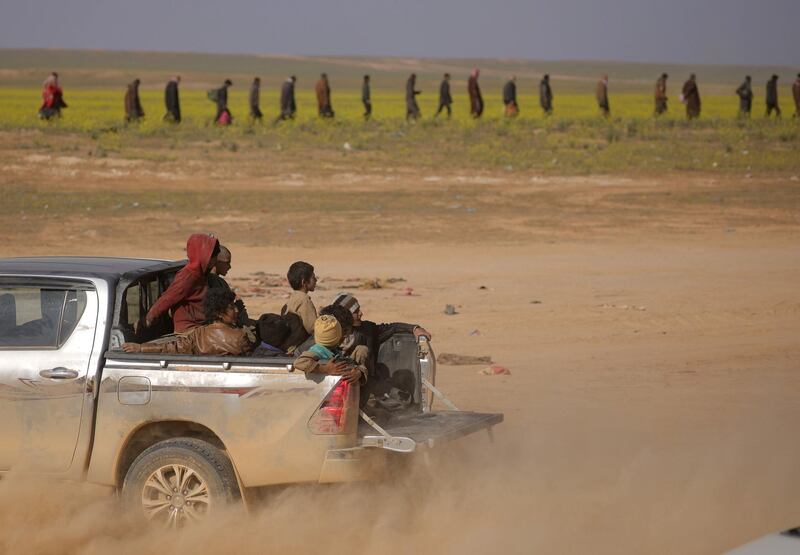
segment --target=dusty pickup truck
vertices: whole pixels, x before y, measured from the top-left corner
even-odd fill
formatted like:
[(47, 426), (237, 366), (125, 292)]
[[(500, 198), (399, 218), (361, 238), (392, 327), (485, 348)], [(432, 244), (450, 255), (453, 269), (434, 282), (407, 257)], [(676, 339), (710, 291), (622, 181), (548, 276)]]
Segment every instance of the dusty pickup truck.
[[(203, 519), (217, 507), (232, 501), (247, 500), (250, 488), (300, 482), (338, 482), (368, 479), (389, 461), (501, 423), (504, 415), (459, 411), (435, 388), (436, 361), (429, 342), (409, 334), (395, 334), (380, 346), (379, 361), (389, 378), (400, 375), (407, 388), (405, 402), (387, 403), (380, 423), (359, 409), (359, 390), (334, 376), (308, 376), (291, 371), (292, 359), (124, 353), (120, 348), (124, 341), (147, 341), (173, 331), (167, 315), (140, 335), (135, 325), (170, 283), (185, 261), (79, 257), (0, 258), (0, 473), (15, 469), (107, 485), (120, 491), (122, 499), (146, 517), (172, 527)], [(434, 399), (450, 410), (433, 410)]]

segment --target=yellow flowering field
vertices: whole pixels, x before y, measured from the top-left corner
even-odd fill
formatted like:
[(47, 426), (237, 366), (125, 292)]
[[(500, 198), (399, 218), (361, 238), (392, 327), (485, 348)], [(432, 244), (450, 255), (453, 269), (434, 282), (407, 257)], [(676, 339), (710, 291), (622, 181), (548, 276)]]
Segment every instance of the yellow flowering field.
[(163, 91), (146, 89), (140, 92), (146, 118), (136, 125), (124, 124), (123, 89), (65, 89), (64, 96), (68, 106), (60, 120), (44, 122), (37, 117), (41, 91), (35, 88), (0, 88), (0, 131), (39, 129), (44, 135), (89, 134), (106, 152), (121, 152), (141, 142), (162, 139), (173, 148), (187, 141), (224, 141), (231, 149), (277, 147), (302, 157), (308, 148), (364, 152), (360, 162), (368, 163), (372, 152), (381, 163), (539, 170), (554, 173), (697, 171), (757, 171), (800, 172), (800, 119), (793, 119), (787, 102), (783, 120), (765, 120), (759, 103), (755, 103), (752, 120), (738, 120), (735, 96), (703, 96), (702, 118), (688, 122), (676, 95), (670, 98), (670, 113), (657, 119), (652, 116), (652, 95), (641, 93), (610, 93), (611, 119), (600, 117), (592, 94), (555, 94), (554, 115), (544, 118), (536, 96), (529, 91), (519, 90), (520, 117), (510, 120), (504, 117), (499, 93), (484, 90), (485, 116), (477, 121), (469, 117), (467, 96), (455, 90), (452, 120), (433, 117), (438, 101), (436, 91), (425, 91), (418, 98), (423, 118), (412, 125), (405, 122), (405, 101), (402, 92), (372, 91), (373, 118), (365, 123), (359, 90), (333, 90), (332, 103), (337, 117), (333, 120), (319, 120), (313, 90), (297, 87), (298, 116), (294, 121), (274, 123), (278, 110), (278, 90), (262, 89), (261, 108), (265, 116), (262, 124), (253, 125), (248, 116), (246, 87), (233, 87), (229, 104), (235, 123), (224, 130), (212, 124), (215, 106), (201, 89), (181, 89), (180, 96), (183, 121), (179, 126), (162, 122), (164, 111)]

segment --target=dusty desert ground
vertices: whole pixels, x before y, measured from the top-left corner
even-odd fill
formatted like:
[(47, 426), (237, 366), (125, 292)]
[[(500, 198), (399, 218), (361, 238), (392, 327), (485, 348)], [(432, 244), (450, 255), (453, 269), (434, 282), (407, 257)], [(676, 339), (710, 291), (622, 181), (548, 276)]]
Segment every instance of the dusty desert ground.
[[(1, 136), (5, 213), (0, 225), (0, 256), (71, 253), (182, 258), (185, 238), (192, 231), (215, 231), (234, 253), (232, 275), (251, 312), (274, 311), (282, 305), (281, 290), (258, 288), (259, 272), (280, 274), (297, 258), (313, 262), (322, 281), (313, 297), (319, 307), (332, 297), (337, 280), (404, 279), (381, 288), (353, 290), (372, 320), (420, 322), (433, 333), (436, 352), (488, 356), (511, 370), (511, 376), (482, 376), (482, 366), (439, 366), (438, 383), (459, 407), (506, 413), (492, 445), (483, 434), (463, 440), (435, 456), (431, 468), (411, 468), (408, 475), (385, 483), (317, 488), (290, 488), (270, 498), (250, 516), (228, 515), (215, 524), (177, 538), (132, 529), (110, 512), (108, 499), (90, 488), (55, 485), (45, 493), (27, 478), (0, 482), (0, 551), (7, 553), (217, 553), (310, 552), (359, 553), (718, 553), (772, 531), (800, 525), (800, 445), (795, 434), (800, 415), (800, 184), (795, 174), (758, 176), (685, 174), (558, 177), (515, 172), (433, 174), (406, 167), (352, 173), (341, 159), (314, 165), (281, 164), (274, 153), (236, 168), (216, 160), (214, 175), (201, 154), (187, 152), (176, 161), (95, 159), (81, 149), (64, 157), (50, 150), (15, 150), (13, 137)], [(457, 315), (444, 315), (445, 304), (456, 305)]]

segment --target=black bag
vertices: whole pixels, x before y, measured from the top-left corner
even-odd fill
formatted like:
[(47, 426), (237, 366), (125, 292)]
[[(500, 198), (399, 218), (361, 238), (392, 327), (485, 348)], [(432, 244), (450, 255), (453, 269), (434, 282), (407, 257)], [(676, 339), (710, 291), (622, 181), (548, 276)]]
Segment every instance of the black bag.
[(280, 315), (267, 313), (260, 316), (256, 324), (256, 328), (259, 340), (275, 347), (281, 347), (290, 334), (291, 330), (284, 317)]
[(298, 315), (287, 311), (287, 306), (284, 305), (281, 312), (281, 317), (290, 330), (288, 335), (281, 346), (283, 350), (287, 351), (300, 345), (309, 338), (310, 334), (306, 330), (301, 319)]

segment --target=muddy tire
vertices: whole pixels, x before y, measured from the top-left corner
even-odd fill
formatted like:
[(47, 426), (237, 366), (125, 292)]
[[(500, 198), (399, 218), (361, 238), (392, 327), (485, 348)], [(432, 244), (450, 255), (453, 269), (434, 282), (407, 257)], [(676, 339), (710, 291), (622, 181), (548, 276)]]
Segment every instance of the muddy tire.
[(125, 476), (122, 492), (122, 499), (126, 509), (155, 524), (170, 528), (178, 528), (191, 523), (203, 521), (220, 508), (239, 499), (239, 490), (232, 464), (225, 453), (207, 442), (191, 438), (176, 438), (162, 441), (148, 448), (136, 458)]

